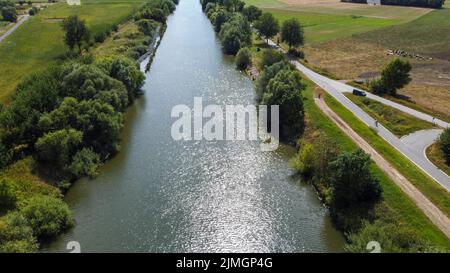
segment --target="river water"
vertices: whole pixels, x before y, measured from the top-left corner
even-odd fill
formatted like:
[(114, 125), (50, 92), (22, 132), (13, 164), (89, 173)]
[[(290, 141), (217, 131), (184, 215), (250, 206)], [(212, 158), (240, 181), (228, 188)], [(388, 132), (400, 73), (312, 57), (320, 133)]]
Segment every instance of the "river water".
[(127, 111), (126, 126), (122, 135), (122, 151), (101, 168), (101, 174), (95, 179), (83, 179), (76, 182), (67, 194), (66, 199), (73, 211), (77, 226), (45, 246), (44, 251), (67, 252), (66, 246), (69, 241), (80, 242), (82, 252), (335, 252), (342, 251), (343, 236), (332, 227), (327, 210), (321, 204), (311, 186), (300, 182), (295, 178), (287, 162), (293, 150), (283, 146), (277, 152), (261, 152), (257, 141), (174, 141), (171, 136), (171, 109), (178, 104), (193, 105), (194, 97), (203, 97), (203, 104), (254, 104), (254, 86), (249, 78), (235, 70), (233, 62), (222, 54), (220, 45), (209, 21), (203, 14), (198, 0), (181, 0), (176, 12), (168, 20), (168, 27), (156, 54), (144, 88), (145, 94)]

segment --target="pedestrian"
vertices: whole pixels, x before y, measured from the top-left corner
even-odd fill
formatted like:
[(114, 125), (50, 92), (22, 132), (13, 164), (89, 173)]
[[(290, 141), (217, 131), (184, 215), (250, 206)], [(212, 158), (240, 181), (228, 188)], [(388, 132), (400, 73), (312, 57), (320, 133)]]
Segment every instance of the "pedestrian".
[(379, 121), (375, 120), (375, 127), (378, 128), (378, 122)]

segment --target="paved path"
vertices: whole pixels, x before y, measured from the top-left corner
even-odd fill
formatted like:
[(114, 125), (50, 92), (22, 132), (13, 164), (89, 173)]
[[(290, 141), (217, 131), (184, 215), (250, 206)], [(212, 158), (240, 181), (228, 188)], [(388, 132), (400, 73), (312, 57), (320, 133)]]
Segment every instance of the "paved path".
[(424, 213), (449, 239), (450, 237), (450, 221), (448, 217), (428, 199), (413, 185), (388, 162), (368, 143), (354, 131), (351, 127), (329, 108), (327, 104), (322, 100), (314, 98), (316, 105), (346, 134), (352, 139), (353, 139), (358, 146), (371, 156), (372, 160), (390, 177), (395, 184), (399, 186)]
[(25, 15), (8, 30), (1, 36), (0, 37), (0, 42), (1, 42), (14, 32), (18, 27), (30, 17), (30, 15), (26, 14), (28, 15)]
[[(349, 110), (362, 121), (370, 127), (374, 128), (380, 136), (422, 170), (447, 190), (450, 191), (450, 177), (444, 173), (428, 160), (424, 154), (419, 154), (414, 147), (411, 147), (403, 142), (396, 136), (383, 126), (379, 124), (375, 127), (375, 120), (345, 96), (342, 92), (350, 92), (355, 88), (344, 83), (328, 78), (313, 71), (297, 61), (292, 61), (293, 65), (310, 79), (332, 96)], [(407, 112), (418, 115), (423, 113), (407, 108)], [(269, 40), (269, 45), (270, 45), (281, 50), (274, 42)]]

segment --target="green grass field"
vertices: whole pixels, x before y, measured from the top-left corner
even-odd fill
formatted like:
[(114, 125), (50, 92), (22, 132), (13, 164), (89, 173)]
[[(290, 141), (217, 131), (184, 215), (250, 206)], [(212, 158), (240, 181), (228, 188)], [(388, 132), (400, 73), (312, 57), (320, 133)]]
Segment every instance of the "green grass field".
[(271, 12), (281, 23), (287, 19), (292, 18), (296, 18), (302, 23), (305, 28), (306, 43), (311, 44), (337, 39), (367, 32), (407, 22), (415, 19), (430, 11), (427, 9), (421, 9), (405, 7), (382, 6), (372, 7), (365, 5), (357, 5), (345, 3), (332, 3), (328, 6), (312, 4), (298, 5), (288, 5), (280, 1), (274, 0), (244, 0), (249, 5), (255, 5), (267, 12)]
[(121, 1), (116, 3), (108, 1), (97, 1), (94, 3), (89, 3), (95, 1), (85, 1), (83, 5), (79, 6), (72, 6), (62, 3), (51, 6), (41, 12), (36, 16), (30, 19), (26, 22), (10, 36), (0, 44), (0, 87), (0, 102), (7, 102), (17, 85), (23, 77), (37, 70), (45, 68), (56, 61), (58, 57), (65, 53), (68, 50), (63, 41), (63, 33), (60, 25), (63, 18), (72, 15), (77, 15), (84, 19), (92, 33), (102, 31), (110, 27), (112, 24), (121, 22), (142, 2), (128, 1)]
[[(448, 250), (450, 241), (441, 231), (437, 229), (434, 225), (407, 196), (403, 193), (401, 189), (396, 186), (384, 172), (380, 170), (376, 164), (372, 162), (371, 169), (373, 174), (379, 179), (383, 189), (383, 202), (377, 208), (377, 215), (383, 219), (393, 219), (397, 222), (402, 224), (410, 228), (422, 238), (431, 242)], [(327, 136), (332, 136), (342, 151), (350, 151), (357, 149), (357, 145), (351, 140), (327, 117), (320, 110), (315, 104), (313, 100), (313, 93), (314, 85), (308, 81), (308, 87), (303, 93), (305, 97), (304, 105), (307, 118), (310, 122), (310, 126), (313, 126), (313, 130), (324, 132)], [(341, 107), (336, 101), (330, 101), (331, 97), (327, 96), (327, 103), (332, 104), (335, 109)], [(447, 200), (447, 215), (450, 211), (448, 194), (443, 201)], [(370, 131), (365, 125), (364, 128)], [(404, 162), (399, 163), (404, 165)]]
[(400, 137), (410, 134), (416, 131), (435, 128), (433, 124), (416, 118), (403, 112), (391, 107), (371, 99), (362, 97), (347, 93), (346, 96), (353, 102), (372, 117), (380, 122), (380, 123), (397, 136)]
[(356, 36), (365, 41), (380, 44), (388, 48), (405, 50), (409, 52), (424, 54), (434, 57), (443, 59), (450, 60), (450, 10), (450, 2), (447, 0), (446, 8), (433, 11), (411, 22), (404, 24), (395, 26), (391, 26), (385, 29), (373, 31)]

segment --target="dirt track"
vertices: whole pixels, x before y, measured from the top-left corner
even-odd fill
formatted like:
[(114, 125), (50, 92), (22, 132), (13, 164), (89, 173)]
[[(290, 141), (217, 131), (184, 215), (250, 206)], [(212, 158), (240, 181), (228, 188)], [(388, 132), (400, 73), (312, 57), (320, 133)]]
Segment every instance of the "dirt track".
[(450, 220), (445, 214), (430, 201), (401, 174), (394, 168), (360, 136), (355, 132), (336, 114), (329, 108), (323, 100), (315, 98), (315, 102), (318, 107), (347, 135), (362, 149), (371, 156), (372, 160), (393, 180), (423, 212), (450, 240)]

